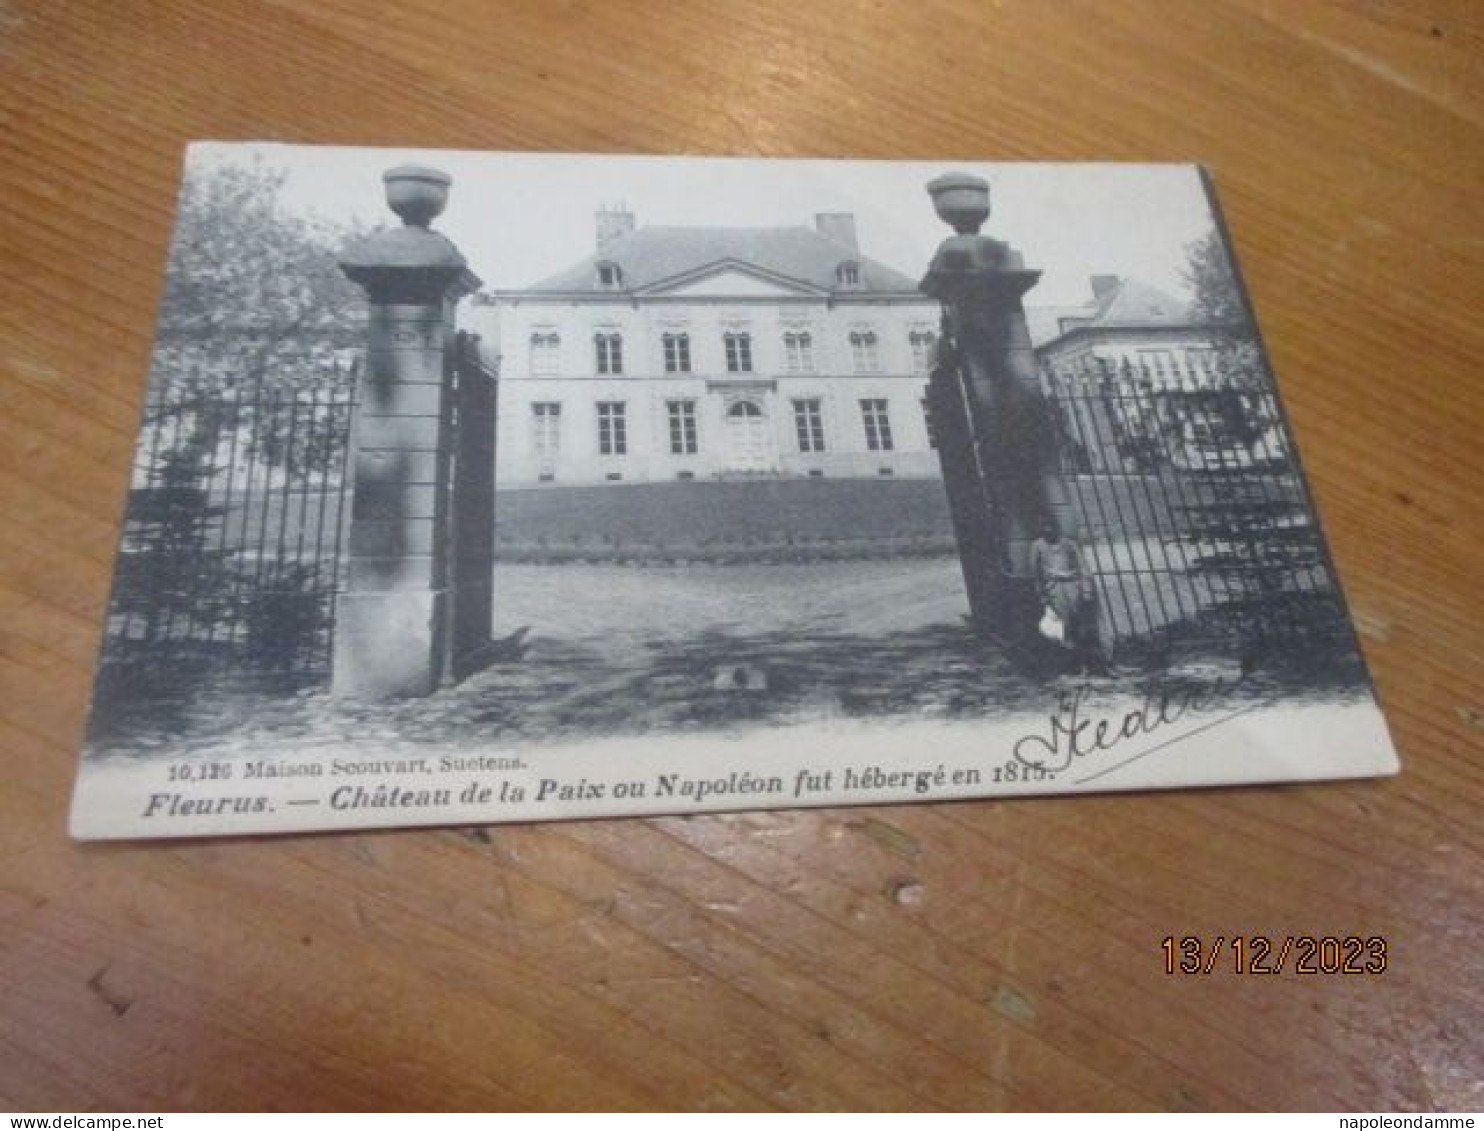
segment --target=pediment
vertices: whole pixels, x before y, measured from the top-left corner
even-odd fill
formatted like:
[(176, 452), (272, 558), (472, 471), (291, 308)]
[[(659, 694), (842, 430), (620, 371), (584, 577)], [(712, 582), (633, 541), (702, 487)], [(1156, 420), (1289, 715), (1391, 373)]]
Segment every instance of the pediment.
[(827, 293), (805, 283), (735, 261), (724, 261), (656, 282), (641, 289), (639, 293), (648, 296), (740, 298), (789, 298), (823, 296)]

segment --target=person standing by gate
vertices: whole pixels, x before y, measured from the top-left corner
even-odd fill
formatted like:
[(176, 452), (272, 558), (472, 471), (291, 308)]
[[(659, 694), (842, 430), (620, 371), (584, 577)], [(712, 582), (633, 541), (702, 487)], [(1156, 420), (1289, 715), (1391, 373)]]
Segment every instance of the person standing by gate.
[(1042, 635), (1057, 642), (1075, 654), (1085, 672), (1090, 666), (1101, 666), (1096, 642), (1091, 581), (1083, 566), (1081, 549), (1073, 538), (1062, 532), (1055, 518), (1047, 516), (1042, 523), (1039, 537), (1031, 544), (1030, 561), (1043, 608), (1040, 624)]

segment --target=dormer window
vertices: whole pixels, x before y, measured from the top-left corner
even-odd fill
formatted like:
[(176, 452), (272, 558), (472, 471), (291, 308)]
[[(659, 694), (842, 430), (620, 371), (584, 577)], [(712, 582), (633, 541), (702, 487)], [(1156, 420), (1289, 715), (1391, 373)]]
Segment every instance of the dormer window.
[(611, 290), (616, 290), (621, 288), (623, 284), (622, 270), (616, 262), (608, 261), (600, 261), (597, 265), (598, 284), (602, 289)]
[(836, 273), (837, 282), (843, 288), (853, 289), (860, 287), (860, 271), (858, 262), (847, 260), (842, 262), (837, 266)]

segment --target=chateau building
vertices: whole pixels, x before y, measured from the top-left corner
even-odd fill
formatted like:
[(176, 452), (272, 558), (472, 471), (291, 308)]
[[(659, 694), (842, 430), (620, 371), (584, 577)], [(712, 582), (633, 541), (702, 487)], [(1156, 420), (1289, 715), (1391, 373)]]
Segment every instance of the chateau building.
[(637, 227), (632, 212), (599, 211), (594, 255), (526, 289), (489, 291), (480, 295), (467, 321), (501, 356), (498, 480), (501, 486), (762, 478), (930, 478), (939, 474), (922, 403), (939, 319), (938, 304), (918, 291), (916, 280), (860, 253), (852, 214), (820, 214), (811, 228)]
[[(501, 360), (497, 481), (502, 488), (689, 480), (805, 478), (936, 478), (941, 474), (924, 409), (925, 388), (936, 345), (939, 305), (919, 291), (916, 279), (860, 253), (853, 214), (819, 213), (812, 227), (639, 227), (626, 209), (598, 211), (594, 254), (528, 288), (486, 291), (479, 295), (465, 322)], [(1208, 333), (1194, 321), (1186, 304), (1137, 280), (1099, 274), (1091, 278), (1092, 301), (1071, 307), (1027, 307), (1029, 329), (1040, 360), (1061, 372), (1118, 372), (1127, 361), (1137, 377), (1189, 381), (1210, 374), (1214, 356)]]

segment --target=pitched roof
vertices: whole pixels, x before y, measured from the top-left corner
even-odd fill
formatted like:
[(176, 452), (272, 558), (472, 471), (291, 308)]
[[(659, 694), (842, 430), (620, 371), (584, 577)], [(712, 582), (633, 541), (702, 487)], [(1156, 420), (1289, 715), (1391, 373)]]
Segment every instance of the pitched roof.
[(1188, 304), (1138, 280), (1124, 278), (1096, 304), (1099, 309), (1088, 325), (1107, 328), (1120, 326), (1157, 327), (1190, 326), (1194, 316)]
[[(665, 280), (694, 273), (712, 265), (730, 261), (749, 265), (820, 290), (920, 294), (916, 281), (846, 245), (804, 226), (759, 228), (654, 226), (639, 228), (614, 241), (600, 261), (617, 263), (623, 274), (623, 290), (641, 290)], [(600, 257), (590, 255), (575, 265), (535, 283), (531, 290), (577, 293), (601, 293), (596, 268)], [(836, 268), (846, 260), (858, 263), (860, 282), (857, 287), (843, 288), (836, 277)]]
[(1189, 304), (1139, 280), (1120, 277), (1116, 284), (1105, 289), (1090, 302), (1082, 306), (1028, 307), (1026, 311), (1033, 346), (1040, 347), (1076, 329), (1086, 328), (1103, 329), (1137, 328), (1142, 329), (1175, 329), (1204, 324)]
[(1091, 312), (1091, 306), (1044, 306), (1026, 305), (1025, 310), (1029, 332), (1033, 346), (1039, 347), (1060, 337), (1074, 324), (1085, 324)]

